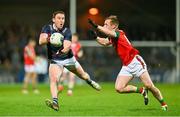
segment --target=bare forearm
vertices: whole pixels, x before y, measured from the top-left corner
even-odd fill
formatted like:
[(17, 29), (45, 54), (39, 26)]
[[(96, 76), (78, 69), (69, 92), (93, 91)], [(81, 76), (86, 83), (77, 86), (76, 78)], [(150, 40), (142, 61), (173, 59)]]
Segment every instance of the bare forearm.
[(115, 28), (111, 30), (105, 27), (99, 25), (94, 22), (93, 20), (89, 19), (88, 18), (88, 23), (94, 28), (98, 30), (103, 33), (109, 37), (113, 38), (117, 36), (116, 35)]
[(99, 44), (105, 46), (111, 45), (110, 44), (109, 40), (105, 38), (97, 37), (97, 39), (96, 39)]
[(66, 53), (68, 53), (71, 47), (71, 43), (72, 42), (68, 41), (65, 40), (63, 44), (63, 50), (62, 48), (61, 52)]
[(97, 29), (101, 32), (108, 36), (109, 37), (115, 37), (116, 35), (115, 31), (112, 31), (99, 25), (98, 25)]
[(40, 33), (39, 41), (39, 45), (43, 45), (48, 43), (48, 37), (49, 39), (48, 34), (44, 33), (42, 33), (41, 35)]
[(60, 50), (64, 53), (68, 53), (70, 49), (70, 47), (64, 47), (63, 50)]
[(42, 38), (40, 39), (39, 40), (39, 45), (44, 45), (48, 43), (47, 39), (46, 38)]

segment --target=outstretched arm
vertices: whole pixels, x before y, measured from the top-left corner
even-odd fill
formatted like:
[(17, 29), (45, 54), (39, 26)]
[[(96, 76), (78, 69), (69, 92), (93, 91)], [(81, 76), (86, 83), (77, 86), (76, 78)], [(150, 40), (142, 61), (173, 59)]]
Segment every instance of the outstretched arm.
[(102, 32), (109, 37), (113, 38), (117, 37), (116, 32), (114, 31), (112, 31), (106, 28), (99, 25), (98, 24), (97, 31), (98, 29), (101, 33)]
[(100, 45), (107, 46), (111, 45), (111, 43), (108, 38), (105, 38), (97, 37), (96, 41), (97, 39), (97, 41)]
[(117, 35), (115, 31), (110, 30), (106, 28), (96, 24), (95, 22), (90, 19), (88, 19), (89, 24), (93, 27), (99, 31), (103, 33), (109, 37), (113, 38), (117, 37)]
[(108, 38), (104, 38), (98, 37), (95, 31), (94, 30), (90, 30), (90, 33), (93, 39), (97, 39), (96, 40), (100, 45), (107, 46), (111, 44), (111, 43)]

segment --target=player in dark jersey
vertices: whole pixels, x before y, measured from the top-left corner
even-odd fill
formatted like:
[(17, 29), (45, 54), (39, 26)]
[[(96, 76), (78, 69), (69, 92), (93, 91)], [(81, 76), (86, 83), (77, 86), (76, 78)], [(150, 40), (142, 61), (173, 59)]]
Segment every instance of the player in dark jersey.
[[(123, 31), (118, 29), (119, 23), (117, 16), (110, 16), (106, 18), (104, 22), (104, 26), (101, 26), (96, 24), (90, 19), (88, 20), (89, 24), (99, 31), (107, 35), (107, 38), (96, 37), (98, 36), (96, 34), (93, 30), (92, 33), (99, 44), (106, 46), (112, 44), (123, 65), (117, 77), (115, 85), (115, 88), (118, 93), (139, 93), (143, 95), (144, 97), (145, 105), (149, 104), (148, 103), (148, 98), (147, 91), (150, 90), (154, 96), (161, 104), (161, 106), (163, 110), (167, 110), (167, 104), (166, 104), (160, 91), (153, 83), (151, 79), (147, 70), (146, 64), (143, 59), (139, 54), (139, 51), (134, 48), (131, 44)], [(145, 87), (146, 88), (142, 87), (139, 88), (133, 85), (128, 85), (128, 83), (135, 77), (139, 77)]]
[[(47, 106), (51, 107), (53, 109), (58, 111), (59, 109), (58, 98), (58, 94), (57, 85), (60, 77), (63, 71), (64, 67), (75, 74), (80, 78), (84, 80), (91, 86), (97, 90), (100, 90), (101, 88), (95, 81), (91, 80), (89, 75), (83, 69), (79, 63), (75, 58), (70, 48), (71, 46), (71, 37), (72, 35), (70, 29), (66, 27), (64, 27), (65, 19), (65, 13), (62, 11), (57, 11), (53, 13), (52, 20), (53, 23), (48, 25), (45, 25), (42, 29), (39, 39), (39, 44), (42, 45), (47, 44), (48, 58), (50, 62), (49, 68), (50, 88), (52, 99), (52, 101), (48, 99), (46, 101)], [(61, 41), (63, 42), (62, 46), (58, 47), (51, 44), (50, 43), (50, 35), (54, 33), (59, 33), (64, 36), (64, 39)]]

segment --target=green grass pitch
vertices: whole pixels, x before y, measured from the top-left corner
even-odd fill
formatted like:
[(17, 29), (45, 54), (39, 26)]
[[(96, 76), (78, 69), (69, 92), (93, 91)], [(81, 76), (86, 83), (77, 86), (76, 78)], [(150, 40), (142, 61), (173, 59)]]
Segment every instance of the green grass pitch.
[(143, 97), (138, 94), (118, 94), (114, 89), (114, 83), (101, 83), (102, 91), (99, 92), (88, 86), (89, 85), (75, 86), (75, 87), (73, 96), (67, 96), (66, 91), (66, 86), (59, 98), (60, 110), (57, 112), (47, 107), (44, 102), (46, 98), (50, 98), (49, 88), (48, 84), (38, 85), (41, 92), (39, 95), (32, 94), (32, 89), (28, 95), (21, 94), (21, 85), (4, 85), (0, 84), (0, 116), (40, 116), (128, 116), (140, 116), (138, 115), (145, 116), (180, 116), (180, 84), (172, 85), (174, 84), (158, 84), (156, 85), (162, 92), (169, 107), (168, 111), (162, 111), (159, 104), (152, 95), (150, 92), (149, 95), (150, 100), (149, 105), (145, 106), (143, 101)]

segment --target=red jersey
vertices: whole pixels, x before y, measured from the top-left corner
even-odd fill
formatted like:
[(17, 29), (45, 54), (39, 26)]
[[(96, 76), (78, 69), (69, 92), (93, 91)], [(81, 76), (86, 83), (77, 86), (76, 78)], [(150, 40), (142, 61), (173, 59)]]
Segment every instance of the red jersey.
[(77, 60), (78, 56), (78, 52), (79, 52), (81, 48), (81, 44), (78, 42), (74, 43), (71, 44), (71, 49), (73, 53), (73, 54)]
[(120, 33), (119, 34), (117, 38), (111, 38), (110, 41), (115, 49), (116, 51), (116, 52), (121, 60), (123, 65), (127, 66), (132, 60), (133, 59), (135, 55), (139, 54), (139, 51), (132, 46), (125, 34), (122, 30), (117, 30), (116, 33)]
[(36, 56), (34, 47), (27, 45), (26, 47), (25, 45), (24, 52), (24, 64), (27, 65), (34, 65), (35, 60), (31, 57), (33, 57)]

